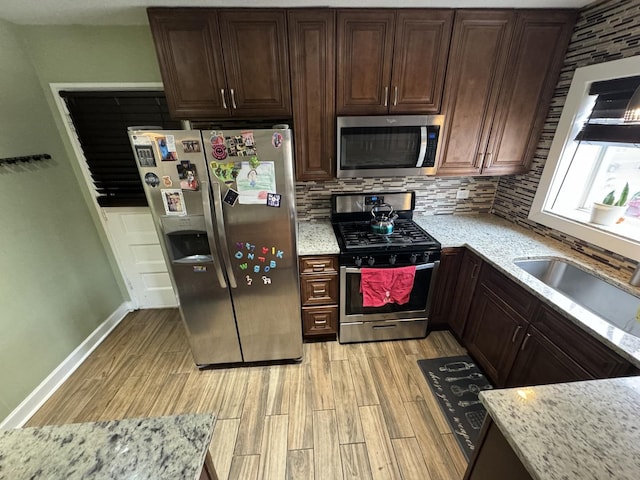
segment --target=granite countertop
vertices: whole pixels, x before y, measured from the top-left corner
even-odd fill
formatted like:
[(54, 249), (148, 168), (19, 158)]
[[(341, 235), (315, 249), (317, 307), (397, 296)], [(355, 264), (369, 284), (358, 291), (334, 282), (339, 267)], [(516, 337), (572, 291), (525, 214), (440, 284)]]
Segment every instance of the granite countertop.
[(208, 414), (189, 414), (184, 415), (38, 427), (0, 431), (0, 479), (14, 480), (31, 479), (123, 479), (172, 479), (199, 479), (212, 438), (215, 416)]
[(488, 391), (481, 392), (480, 397), (494, 421), (523, 464), (535, 480), (572, 480), (637, 479), (640, 475), (640, 417), (637, 412), (640, 401), (640, 377), (633, 377)]
[[(563, 315), (585, 331), (640, 368), (640, 338), (630, 335), (606, 322), (596, 315), (576, 304), (563, 295), (527, 273), (512, 262), (516, 259), (539, 258), (562, 258), (591, 271), (596, 275), (613, 283), (632, 294), (640, 297), (640, 288), (629, 285), (627, 274), (572, 250), (567, 246), (555, 240), (517, 226), (494, 215), (415, 215), (414, 220), (441, 243), (443, 247), (467, 247)], [(330, 221), (322, 222), (299, 222), (298, 255), (339, 254), (339, 249)]]

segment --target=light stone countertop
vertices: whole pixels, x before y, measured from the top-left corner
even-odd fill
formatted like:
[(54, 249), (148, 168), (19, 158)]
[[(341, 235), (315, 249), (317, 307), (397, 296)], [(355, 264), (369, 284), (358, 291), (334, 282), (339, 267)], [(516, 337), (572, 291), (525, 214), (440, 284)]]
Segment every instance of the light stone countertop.
[(480, 398), (498, 427), (534, 480), (637, 480), (640, 476), (640, 377), (632, 377), (521, 388), (485, 391), (480, 393)]
[(210, 414), (187, 414), (175, 416), (147, 418), (26, 428), (0, 431), (0, 479), (14, 480), (31, 479), (79, 479), (104, 480), (121, 479), (152, 480), (199, 479), (212, 438), (215, 416)]
[(338, 255), (340, 251), (331, 223), (328, 221), (324, 222), (298, 222), (298, 241), (297, 248), (299, 256), (312, 255)]
[[(639, 297), (640, 288), (629, 286), (627, 277), (615, 269), (572, 250), (560, 242), (515, 225), (494, 215), (480, 215), (415, 215), (414, 220), (445, 247), (467, 247), (554, 309), (636, 366), (640, 368), (640, 338), (625, 333), (538, 280), (514, 264), (515, 259), (550, 257), (567, 259)], [(322, 222), (299, 222), (298, 255), (339, 254), (339, 249), (330, 221)]]

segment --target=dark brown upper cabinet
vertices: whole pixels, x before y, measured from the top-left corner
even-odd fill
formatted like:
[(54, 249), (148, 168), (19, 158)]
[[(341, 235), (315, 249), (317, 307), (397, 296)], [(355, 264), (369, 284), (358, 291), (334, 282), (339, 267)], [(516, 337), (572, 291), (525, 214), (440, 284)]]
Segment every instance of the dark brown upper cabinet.
[(337, 10), (337, 80), (336, 85), (337, 113), (343, 115), (402, 113), (437, 113), (440, 109), (454, 10), (420, 9), (394, 10), (356, 9), (350, 10)]
[(184, 8), (149, 8), (148, 14), (168, 103), (172, 116), (183, 119), (237, 117), (287, 117), (291, 115), (291, 101), (287, 44), (286, 14), (284, 10)]
[(576, 17), (575, 11), (461, 10), (456, 13), (445, 90), (445, 122), (438, 175), (493, 175), (523, 173), (527, 171), (541, 132)]
[(291, 85), (293, 97), (293, 120), (295, 132), (296, 170), (296, 177), (299, 181), (332, 179), (335, 175), (335, 164), (334, 159), (335, 140), (335, 11), (327, 9), (298, 9), (288, 11), (289, 47), (291, 67)]

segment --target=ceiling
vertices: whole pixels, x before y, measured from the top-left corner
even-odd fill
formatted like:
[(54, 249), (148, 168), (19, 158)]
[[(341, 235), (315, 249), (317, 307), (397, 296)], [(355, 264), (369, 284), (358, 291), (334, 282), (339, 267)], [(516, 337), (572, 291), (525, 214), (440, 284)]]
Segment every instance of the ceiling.
[(259, 7), (304, 7), (317, 6), (340, 7), (410, 7), (433, 8), (437, 7), (460, 8), (581, 8), (594, 0), (329, 0), (246, 0), (242, 1), (224, 0), (71, 0), (4, 0), (0, 12), (0, 17), (13, 23), (27, 25), (67, 25), (72, 24), (95, 25), (126, 25), (147, 24), (145, 8), (149, 6), (198, 6)]

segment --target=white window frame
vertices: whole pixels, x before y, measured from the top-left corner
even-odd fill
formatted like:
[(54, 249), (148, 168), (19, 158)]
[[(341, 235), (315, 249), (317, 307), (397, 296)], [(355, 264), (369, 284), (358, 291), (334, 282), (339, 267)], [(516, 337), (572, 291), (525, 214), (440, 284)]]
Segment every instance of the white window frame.
[(588, 224), (578, 222), (556, 214), (546, 209), (546, 204), (557, 195), (570, 162), (561, 162), (562, 159), (572, 155), (576, 145), (572, 140), (579, 132), (582, 126), (582, 120), (587, 118), (595, 102), (595, 96), (589, 96), (589, 89), (593, 82), (640, 75), (640, 55), (576, 69), (540, 181), (528, 218), (539, 223), (629, 258), (640, 261), (640, 242), (629, 239)]

